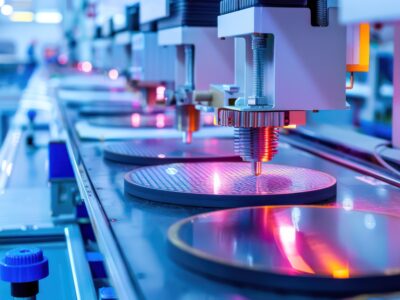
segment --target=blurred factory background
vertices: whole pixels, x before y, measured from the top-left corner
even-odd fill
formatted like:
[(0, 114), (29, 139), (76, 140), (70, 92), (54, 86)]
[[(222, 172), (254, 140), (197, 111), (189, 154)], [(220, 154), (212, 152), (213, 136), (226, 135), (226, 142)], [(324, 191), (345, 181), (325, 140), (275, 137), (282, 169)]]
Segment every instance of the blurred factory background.
[[(10, 89), (10, 85), (23, 86), (29, 74), (28, 65), (33, 62), (43, 64), (73, 64), (79, 62), (94, 62), (96, 57), (96, 44), (109, 43), (114, 34), (126, 27), (126, 5), (133, 5), (136, 1), (79, 1), (68, 0), (62, 1), (42, 0), (11, 0), (9, 1), (0, 1), (1, 12), (0, 19), (0, 47), (2, 76), (0, 84)], [(338, 112), (334, 115), (328, 112), (313, 116), (312, 121), (348, 127), (375, 136), (387, 139), (391, 138), (391, 101), (393, 94), (392, 84), (393, 80), (393, 27), (377, 23), (372, 26), (371, 40), (370, 73), (356, 74), (354, 88), (348, 91), (348, 100), (351, 105), (351, 110)], [(126, 47), (127, 56), (131, 50)], [(115, 28), (110, 28), (110, 23)]]

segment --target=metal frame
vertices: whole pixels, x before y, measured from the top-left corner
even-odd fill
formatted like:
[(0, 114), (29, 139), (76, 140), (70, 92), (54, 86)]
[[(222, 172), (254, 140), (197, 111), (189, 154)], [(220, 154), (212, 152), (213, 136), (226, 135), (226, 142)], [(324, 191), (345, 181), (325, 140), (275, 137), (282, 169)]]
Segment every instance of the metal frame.
[(393, 103), (392, 110), (393, 108), (392, 121), (392, 143), (395, 148), (400, 148), (400, 22), (397, 22), (394, 26), (394, 71), (393, 86), (394, 90), (393, 99)]
[(144, 298), (138, 296), (140, 294), (134, 280), (130, 275), (110, 228), (107, 217), (102, 209), (100, 204), (91, 185), (83, 165), (78, 165), (76, 162), (81, 160), (77, 160), (72, 147), (71, 142), (68, 136), (67, 141), (67, 145), (68, 151), (71, 157), (71, 162), (76, 176), (79, 189), (86, 205), (99, 247), (105, 259), (105, 264), (110, 278), (120, 300), (134, 300)]
[(68, 251), (69, 259), (71, 263), (71, 269), (72, 271), (74, 284), (76, 292), (77, 300), (84, 300), (97, 299), (97, 296), (92, 279), (90, 270), (85, 254), (85, 250), (84, 246), (82, 242), (82, 237), (79, 230), (78, 226), (66, 226), (64, 232)]
[(22, 134), (22, 130), (17, 127), (15, 128), (11, 128), (8, 133), (4, 142), (1, 148), (0, 155), (0, 163), (1, 161), (0, 170), (0, 191), (5, 191), (9, 178), (11, 174), (14, 163), (14, 160), (21, 140)]
[(73, 143), (74, 129), (63, 126), (67, 123), (64, 115), (61, 111), (59, 105), (55, 105), (55, 111), (56, 119), (61, 121), (63, 128), (63, 133), (71, 163), (73, 168), (80, 193), (88, 211), (90, 220), (95, 234), (96, 240), (105, 259), (104, 260), (108, 275), (115, 289), (120, 300), (131, 300), (142, 299), (143, 297), (135, 281), (127, 269), (126, 264), (112, 232), (111, 227), (92, 186), (80, 158), (75, 144)]
[(323, 146), (312, 143), (308, 140), (302, 141), (289, 136), (281, 136), (280, 139), (294, 147), (310, 153), (341, 165), (366, 175), (374, 177), (387, 183), (395, 186), (400, 188), (400, 181), (389, 173), (382, 172), (378, 168), (370, 166), (348, 159), (348, 157), (344, 157), (343, 153), (335, 151)]

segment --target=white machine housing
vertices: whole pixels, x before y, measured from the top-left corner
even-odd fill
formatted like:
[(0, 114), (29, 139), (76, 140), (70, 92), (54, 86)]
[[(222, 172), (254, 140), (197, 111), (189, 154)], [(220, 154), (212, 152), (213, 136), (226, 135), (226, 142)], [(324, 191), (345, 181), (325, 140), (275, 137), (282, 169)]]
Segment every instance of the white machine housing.
[(346, 28), (338, 24), (337, 8), (329, 8), (329, 27), (311, 27), (311, 11), (307, 8), (252, 7), (218, 17), (218, 38), (235, 38), (235, 83), (243, 92), (246, 100), (253, 95), (253, 71), (252, 62), (253, 56), (250, 37), (253, 33), (268, 34), (268, 46), (265, 61), (264, 92), (269, 104), (258, 108), (265, 110), (283, 111), (290, 110), (338, 110), (347, 108), (345, 89), (346, 83)]
[(111, 54), (112, 42), (110, 38), (102, 38), (100, 39), (96, 39), (93, 43), (92, 47), (93, 47), (92, 51), (93, 55), (93, 65), (96, 69), (103, 70), (107, 70), (111, 68), (112, 66), (112, 62), (110, 59)]
[(122, 32), (118, 33), (114, 36), (112, 43), (111, 50), (111, 57), (113, 68), (117, 69), (119, 72), (127, 70), (131, 62), (131, 56), (130, 58), (131, 48), (130, 44), (131, 42), (131, 32), (127, 31)]
[(135, 80), (147, 83), (174, 82), (174, 73), (175, 67), (174, 60), (176, 56), (176, 50), (168, 47), (160, 47), (158, 44), (157, 32), (140, 32), (132, 34), (132, 50), (131, 75), (133, 80)]
[(220, 40), (217, 36), (217, 28), (213, 27), (196, 27), (183, 26), (168, 29), (160, 30), (158, 34), (158, 44), (161, 46), (178, 46), (176, 47), (167, 47), (176, 49), (175, 56), (172, 61), (175, 61), (175, 86), (183, 86), (185, 83), (185, 58), (184, 45), (194, 45), (194, 85), (196, 90), (208, 90), (211, 84), (217, 84), (232, 83), (234, 78), (234, 47), (233, 40)]

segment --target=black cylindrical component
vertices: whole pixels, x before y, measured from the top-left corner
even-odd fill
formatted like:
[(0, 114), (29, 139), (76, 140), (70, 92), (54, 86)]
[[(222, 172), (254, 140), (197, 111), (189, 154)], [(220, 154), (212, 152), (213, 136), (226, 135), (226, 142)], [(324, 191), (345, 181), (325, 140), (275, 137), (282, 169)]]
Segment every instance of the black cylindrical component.
[(312, 12), (312, 19), (311, 21), (313, 26), (324, 27), (328, 26), (329, 21), (328, 12), (328, 0), (312, 0), (314, 1), (310, 1), (310, 8)]
[(11, 286), (11, 293), (13, 297), (18, 298), (34, 298), (39, 292), (39, 285), (38, 281), (33, 281), (35, 282), (12, 283)]
[(140, 9), (138, 4), (134, 4), (136, 5), (127, 6), (126, 9), (127, 26), (127, 30), (133, 32), (141, 31), (140, 30), (140, 18), (139, 11)]

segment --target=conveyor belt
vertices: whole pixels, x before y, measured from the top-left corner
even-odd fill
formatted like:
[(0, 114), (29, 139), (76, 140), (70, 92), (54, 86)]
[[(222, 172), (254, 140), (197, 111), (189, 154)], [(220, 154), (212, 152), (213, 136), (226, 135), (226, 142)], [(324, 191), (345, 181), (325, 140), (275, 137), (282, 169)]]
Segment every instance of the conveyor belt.
[[(137, 290), (147, 299), (211, 298), (220, 299), (225, 299), (233, 296), (245, 299), (285, 299), (286, 296), (263, 290), (233, 285), (199, 275), (179, 266), (169, 257), (166, 240), (168, 228), (174, 223), (182, 219), (206, 211), (203, 209), (159, 204), (124, 195), (123, 180), (125, 174), (137, 167), (103, 161), (103, 144), (99, 142), (81, 142), (73, 130), (73, 125), (78, 119), (77, 113), (71, 109), (64, 108), (63, 112), (72, 142), (76, 148), (76, 161), (85, 171), (93, 188), (94, 193), (88, 202), (96, 201), (101, 207), (110, 222), (108, 224), (119, 250), (115, 255), (120, 255), (124, 261), (131, 277), (137, 282)], [(337, 178), (337, 194), (335, 202), (331, 204), (346, 210), (363, 209), (400, 215), (400, 189), (331, 162), (294, 148), (287, 144), (282, 143), (274, 163), (290, 165), (317, 170), (328, 173)], [(100, 215), (97, 222), (104, 222), (104, 218)]]

